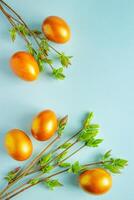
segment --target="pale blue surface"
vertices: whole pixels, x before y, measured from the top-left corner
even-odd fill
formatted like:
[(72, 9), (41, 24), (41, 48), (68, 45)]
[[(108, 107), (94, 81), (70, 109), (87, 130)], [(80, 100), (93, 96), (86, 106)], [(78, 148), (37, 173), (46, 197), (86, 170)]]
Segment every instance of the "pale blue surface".
[[(70, 118), (70, 123), (67, 129), (73, 131), (79, 127), (84, 115), (87, 111), (94, 111), (96, 116), (95, 120), (101, 124), (102, 130), (101, 136), (105, 138), (104, 144), (100, 147), (98, 151), (85, 150), (79, 154), (83, 163), (91, 160), (98, 153), (102, 153), (106, 150), (113, 148), (113, 154), (123, 157), (129, 160), (129, 165), (122, 175), (113, 177), (113, 188), (109, 193), (103, 196), (97, 197), (86, 194), (76, 186), (76, 181), (72, 175), (62, 177), (65, 187), (59, 188), (52, 193), (40, 186), (36, 187), (23, 194), (14, 199), (25, 200), (30, 199), (35, 200), (39, 199), (52, 200), (94, 200), (133, 200), (133, 196), (134, 192), (133, 188), (134, 178), (133, 172), (134, 164), (133, 148), (134, 144), (134, 127), (133, 123), (134, 109), (134, 58), (134, 28), (133, 24), (134, 18), (134, 0), (97, 0), (87, 0), (83, 1), (79, 0), (70, 0), (66, 1), (60, 0), (40, 0), (36, 1), (30, 0), (13, 0), (12, 4), (22, 15), (32, 27), (39, 27), (43, 19), (49, 15), (59, 15), (66, 19), (70, 25), (72, 30), (72, 38), (71, 42), (64, 46), (59, 47), (67, 53), (74, 56), (72, 67), (67, 72), (67, 77), (65, 81), (56, 81), (44, 75), (41, 76), (38, 81), (31, 83), (24, 82), (14, 76), (11, 71), (8, 64), (9, 57), (17, 50), (23, 50), (23, 42), (18, 38), (14, 45), (10, 42), (8, 32), (8, 24), (0, 12), (0, 115), (0, 177), (4, 176), (8, 169), (20, 164), (9, 157), (5, 152), (3, 145), (3, 140), (5, 132), (9, 129), (17, 127), (29, 132), (30, 125), (32, 117), (41, 110), (47, 108), (53, 109), (60, 115), (68, 113)], [(44, 145), (34, 140), (35, 151)], [(73, 160), (77, 159), (77, 155)]]

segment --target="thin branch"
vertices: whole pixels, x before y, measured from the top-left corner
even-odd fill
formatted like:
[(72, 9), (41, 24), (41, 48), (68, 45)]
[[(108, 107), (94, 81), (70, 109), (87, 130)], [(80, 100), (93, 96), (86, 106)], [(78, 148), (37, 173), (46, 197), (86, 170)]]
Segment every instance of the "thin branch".
[(1, 196), (10, 188), (16, 183), (24, 177), (30, 170), (34, 165), (41, 157), (57, 140), (58, 138), (59, 140), (59, 136), (55, 136), (57, 137), (53, 139), (55, 140), (51, 140), (53, 141), (47, 145), (38, 155), (38, 156), (35, 157), (24, 170), (24, 171), (21, 172), (19, 176), (15, 177), (15, 179), (10, 183), (1, 191), (0, 196)]
[[(36, 183), (32, 185), (27, 185), (26, 183), (26, 187), (25, 187), (22, 189), (18, 191), (9, 197), (4, 200), (8, 200), (14, 197), (15, 196), (16, 196), (21, 193), (30, 188), (33, 187), (38, 184), (42, 182), (44, 182), (49, 179), (60, 174), (67, 172), (69, 169), (68, 167), (67, 169), (59, 171), (47, 177), (41, 179)], [(103, 164), (103, 161), (99, 161), (97, 162), (89, 163), (82, 166), (85, 167), (89, 167), (93, 165), (99, 165)], [(15, 189), (14, 192), (16, 191)]]
[(17, 12), (10, 6), (2, 0), (0, 0), (0, 2), (4, 4), (8, 9), (14, 13), (14, 16), (15, 14), (17, 18), (18, 16), (18, 19), (22, 22), (29, 32), (33, 37), (35, 40), (38, 46), (40, 47), (40, 44), (39, 44), (37, 39), (36, 38), (34, 33), (30, 30), (28, 26)]
[[(71, 157), (85, 147), (85, 145), (82, 145), (81, 147), (76, 150), (64, 159), (58, 163), (57, 162), (54, 166), (54, 168), (58, 167), (58, 166), (69, 158)], [(15, 190), (16, 191), (24, 186), (28, 185), (30, 180), (25, 183), (21, 185), (17, 188), (6, 194), (5, 196), (12, 194)], [(39, 174), (32, 179), (37, 179), (41, 177), (41, 176), (45, 174), (43, 173), (41, 173)], [(83, 166), (86, 166), (93, 165), (91, 163), (89, 164)], [(98, 164), (98, 162), (97, 162), (93, 164)], [(73, 143), (76, 144), (76, 141)], [(38, 183), (41, 182), (40, 180)], [(43, 180), (45, 179), (40, 179)]]
[[(63, 143), (56, 148), (51, 152), (51, 154), (55, 153), (64, 145), (72, 140), (77, 136), (79, 135), (82, 129), (80, 129), (77, 133), (72, 136)], [(53, 161), (59, 157), (59, 155), (61, 155), (66, 151), (72, 147), (73, 145), (77, 143), (77, 140), (73, 143), (67, 148), (59, 154), (54, 158), (47, 163), (47, 165), (51, 163)], [(28, 175), (38, 172), (40, 170), (41, 170), (42, 167), (45, 167), (46, 164), (41, 167), (39, 169), (30, 171), (27, 175)]]
[[(11, 26), (16, 28), (16, 25), (12, 19), (13, 19), (11, 16), (11, 14), (10, 16), (0, 4), (0, 9), (7, 19), (11, 25)], [(17, 29), (18, 32), (20, 36), (24, 39), (27, 44), (31, 44), (30, 43), (26, 37)]]
[(65, 158), (59, 163), (62, 163), (63, 162), (74, 155), (75, 154), (85, 147), (85, 144), (83, 145), (76, 150)]
[[(63, 143), (53, 150), (52, 153), (54, 153), (60, 149), (62, 145), (63, 145), (69, 142), (76, 137), (78, 136), (76, 135), (79, 135), (82, 129), (80, 129), (77, 133), (72, 136)], [(17, 180), (16, 179), (12, 181), (14, 182), (9, 183), (0, 193), (0, 195), (2, 195), (11, 187), (16, 183), (22, 178), (22, 175), (21, 178), (19, 174), (19, 177), (17, 177), (16, 176)], [(25, 174), (26, 175), (28, 175), (36, 172), (38, 171), (32, 171), (30, 172), (31, 167), (29, 170), (29, 174), (28, 172), (26, 173)], [(23, 177), (24, 177), (24, 175), (23, 173)], [(19, 171), (18, 173), (20, 173)]]

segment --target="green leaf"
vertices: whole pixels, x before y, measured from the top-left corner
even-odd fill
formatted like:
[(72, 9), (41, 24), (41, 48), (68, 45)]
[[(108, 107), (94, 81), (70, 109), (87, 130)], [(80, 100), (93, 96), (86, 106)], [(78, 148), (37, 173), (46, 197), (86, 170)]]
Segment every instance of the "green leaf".
[(16, 25), (15, 28), (17, 30), (24, 36), (29, 36), (30, 32), (29, 34), (29, 30), (24, 26), (26, 25), (24, 25), (18, 24), (20, 25)]
[(58, 123), (58, 128), (57, 132), (60, 138), (61, 134), (62, 135), (65, 128), (67, 124), (68, 120), (68, 116), (66, 114), (66, 116), (59, 120)]
[(93, 111), (92, 113), (91, 111), (87, 116), (84, 122), (84, 126), (85, 128), (89, 126), (92, 119), (93, 119), (94, 115)]
[(49, 165), (47, 166), (46, 166), (42, 168), (41, 169), (42, 172), (44, 173), (48, 173), (55, 168), (54, 167), (54, 166)]
[(53, 64), (53, 61), (51, 59), (45, 58), (44, 57), (43, 61), (48, 64), (51, 65)]
[(99, 132), (99, 130), (97, 129), (93, 129), (88, 127), (88, 128), (83, 129), (80, 134), (79, 133), (78, 140), (81, 141), (86, 142), (87, 141), (91, 138), (96, 136)]
[(102, 157), (103, 164), (102, 166), (108, 170), (113, 173), (120, 173), (122, 169), (123, 169), (128, 165), (128, 161), (124, 159), (118, 158), (112, 158), (111, 155), (111, 150), (107, 151)]
[(72, 144), (73, 143), (66, 143), (62, 145), (61, 145), (60, 149), (65, 149), (69, 148)]
[(67, 66), (71, 65), (71, 60), (72, 56), (67, 56), (63, 53), (62, 52), (59, 56), (60, 61), (63, 67), (69, 67)]
[(65, 78), (65, 74), (64, 76), (63, 71), (64, 71), (63, 67), (57, 69), (53, 68), (52, 74), (55, 78), (59, 80), (63, 80)]
[(9, 30), (10, 36), (13, 42), (15, 41), (17, 33), (15, 28), (13, 28)]
[(43, 61), (44, 57), (44, 56), (41, 51), (36, 52), (36, 55), (34, 56), (38, 64), (40, 72), (43, 72), (44, 70), (44, 59)]
[(110, 172), (115, 173), (121, 173), (121, 170), (125, 168), (124, 167), (128, 165), (128, 161), (123, 159), (117, 158), (119, 159), (114, 159), (112, 158), (108, 161), (104, 161), (103, 167), (109, 170)]
[(40, 59), (38, 59), (38, 62), (37, 60), (40, 72), (44, 72), (44, 62)]
[(15, 177), (20, 169), (20, 167), (18, 167), (13, 170), (8, 172), (8, 174), (3, 178), (9, 182), (11, 182)]
[(113, 150), (110, 150), (108, 151), (103, 155), (102, 160), (104, 161), (111, 157), (111, 151)]
[(99, 129), (100, 127), (100, 125), (98, 124), (91, 124), (87, 127), (94, 129)]
[(66, 156), (68, 152), (67, 151), (63, 151), (63, 153), (60, 153), (56, 160), (58, 161), (56, 162), (59, 162), (66, 157)]
[(60, 163), (59, 166), (65, 168), (70, 167), (72, 165), (69, 163)]
[(40, 166), (42, 166), (48, 163), (52, 158), (52, 154), (50, 153), (46, 155), (41, 158), (39, 162)]
[(36, 52), (34, 48), (33, 48), (31, 43), (28, 43), (26, 46), (28, 51), (31, 55), (35, 56)]
[(18, 28), (21, 33), (25, 36), (29, 35), (29, 32), (27, 28), (23, 25), (19, 25)]
[(73, 164), (72, 165), (69, 169), (68, 172), (71, 173), (78, 174), (82, 169), (83, 171), (84, 167), (80, 165), (78, 161), (77, 161)]
[(28, 180), (28, 184), (33, 185), (37, 184), (39, 181), (39, 179), (37, 178), (33, 179), (32, 178), (29, 182)]
[(46, 39), (44, 38), (43, 37), (40, 43), (40, 47), (41, 51), (45, 52), (47, 54), (49, 50), (49, 45)]
[(48, 180), (43, 183), (51, 190), (55, 189), (55, 187), (59, 187), (64, 186), (57, 180)]
[(15, 175), (11, 173), (7, 175), (3, 178), (9, 182), (13, 180), (15, 177)]
[(103, 141), (103, 139), (96, 139), (92, 137), (93, 138), (91, 138), (86, 142), (86, 146), (91, 147), (98, 147)]

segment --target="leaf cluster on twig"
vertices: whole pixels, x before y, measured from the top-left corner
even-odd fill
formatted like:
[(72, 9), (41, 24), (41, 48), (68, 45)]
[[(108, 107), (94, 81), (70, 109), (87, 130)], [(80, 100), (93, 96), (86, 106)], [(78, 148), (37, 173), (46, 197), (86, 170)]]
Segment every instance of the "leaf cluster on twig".
[[(53, 144), (57, 142), (57, 139), (60, 139), (63, 134), (68, 121), (68, 117), (66, 116), (60, 119), (58, 123), (59, 124), (56, 138), (45, 147), (27, 166), (22, 169), (18, 168), (9, 172), (5, 177), (8, 183), (8, 185), (1, 191), (0, 195), (0, 199), (5, 200), (10, 199), (22, 192), (40, 183), (44, 183), (48, 188), (52, 190), (56, 187), (59, 187), (63, 185), (58, 179), (53, 179), (51, 178), (66, 172), (67, 173), (72, 173), (76, 175), (89, 168), (93, 166), (99, 166), (108, 170), (113, 173), (120, 173), (124, 168), (127, 164), (127, 160), (122, 159), (118, 158), (113, 158), (111, 155), (111, 151), (106, 152), (101, 158), (101, 159), (95, 162), (91, 162), (87, 164), (80, 164), (79, 160), (74, 162), (68, 162), (68, 159), (78, 152), (83, 148), (89, 147), (90, 148), (96, 148), (102, 143), (103, 139), (96, 137), (99, 133), (100, 126), (91, 122), (93, 118), (93, 113), (89, 113), (85, 119), (81, 129), (76, 133), (64, 142), (55, 148), (53, 148)], [(81, 145), (72, 152), (71, 148), (77, 144)], [(30, 175), (33, 175), (33, 177), (25, 180), (25, 176), (26, 177)], [(11, 188), (16, 185), (16, 183), (20, 184), (13, 189)], [(46, 151), (51, 147), (50, 151), (46, 153)], [(53, 173), (53, 170), (57, 170), (58, 171)], [(60, 167), (64, 170), (59, 170)], [(23, 184), (21, 181), (19, 180), (23, 180)], [(70, 153), (69, 152), (70, 149)]]
[[(0, 9), (5, 16), (9, 23), (10, 23), (11, 27), (9, 31), (11, 39), (14, 42), (17, 36), (17, 35), (21, 36), (26, 44), (26, 48), (29, 53), (35, 58), (38, 64), (40, 72), (45, 72), (46, 65), (47, 66), (49, 66), (51, 70), (51, 75), (55, 78), (61, 80), (65, 78), (64, 70), (67, 68), (71, 65), (71, 61), (72, 57), (67, 55), (63, 52), (59, 52), (54, 46), (53, 47), (41, 31), (36, 29), (32, 30), (27, 25), (19, 14), (10, 6), (4, 1), (0, 0)], [(54, 64), (55, 60), (55, 56), (57, 61), (58, 59), (58, 66)], [(54, 58), (51, 57), (54, 56)]]

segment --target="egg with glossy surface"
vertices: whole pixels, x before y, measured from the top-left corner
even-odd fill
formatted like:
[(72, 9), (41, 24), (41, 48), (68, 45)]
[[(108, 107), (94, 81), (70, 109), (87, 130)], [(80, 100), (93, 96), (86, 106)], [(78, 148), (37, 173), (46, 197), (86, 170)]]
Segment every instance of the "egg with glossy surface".
[(97, 195), (99, 195), (103, 194), (107, 192), (111, 189), (112, 185), (112, 178), (110, 174), (111, 173), (109, 173), (105, 170), (101, 168), (97, 168), (93, 169), (87, 170), (80, 174), (79, 179), (79, 183), (81, 187), (82, 188), (87, 192)]
[(45, 141), (49, 139), (53, 136), (56, 131), (58, 127), (58, 123), (56, 115), (52, 110), (45, 110), (41, 112), (34, 118), (34, 119), (32, 123), (32, 127), (31, 130), (32, 134), (34, 137), (35, 138), (40, 141)]
[(4, 140), (6, 150), (11, 157), (16, 160), (21, 161), (27, 160), (31, 155), (33, 150), (33, 148), (32, 143), (30, 139), (26, 134), (24, 131), (17, 129), (13, 129), (9, 131), (8, 131), (5, 136), (5, 142)]
[(42, 30), (44, 34), (47, 38), (47, 39), (56, 43), (65, 43), (70, 40), (71, 34), (70, 28), (68, 24), (67, 24), (65, 20), (60, 17), (56, 16), (51, 16), (47, 17), (44, 21), (42, 25)]
[(30, 53), (22, 51), (18, 51), (20, 52), (16, 52), (11, 58), (10, 61), (10, 65), (12, 70), (15, 75), (22, 79), (26, 81), (33, 81), (37, 79), (39, 74), (39, 67), (37, 61), (35, 59)]

